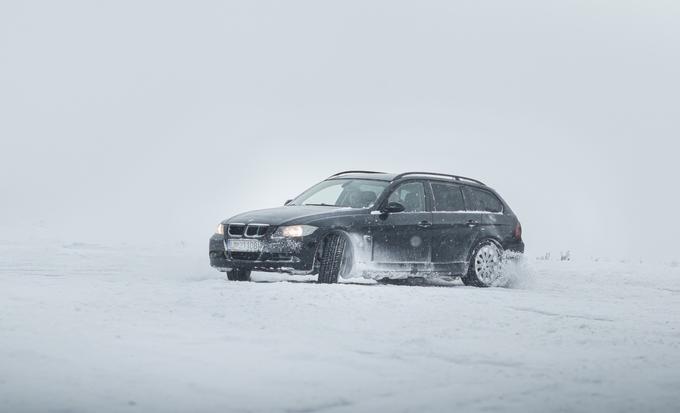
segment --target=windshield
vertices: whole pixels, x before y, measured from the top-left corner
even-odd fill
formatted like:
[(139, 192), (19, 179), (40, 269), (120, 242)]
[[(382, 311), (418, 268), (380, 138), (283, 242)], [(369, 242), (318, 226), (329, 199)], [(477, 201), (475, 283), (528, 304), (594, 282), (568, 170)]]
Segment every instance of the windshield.
[(372, 180), (358, 179), (335, 179), (321, 182), (303, 193), (291, 202), (289, 205), (311, 205), (340, 207), (363, 208), (368, 208), (372, 206), (384, 189), (388, 186), (389, 182)]

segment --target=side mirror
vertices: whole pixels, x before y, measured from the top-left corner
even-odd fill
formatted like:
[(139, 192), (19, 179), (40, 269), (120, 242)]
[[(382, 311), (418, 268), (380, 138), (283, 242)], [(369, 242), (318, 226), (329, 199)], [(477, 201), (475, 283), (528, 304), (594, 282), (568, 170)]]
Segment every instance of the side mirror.
[(285, 201), (284, 206), (286, 206), (293, 201), (293, 199), (289, 199)]
[(388, 213), (395, 213), (402, 212), (405, 210), (405, 206), (402, 204), (398, 202), (389, 202), (382, 210), (381, 212)]

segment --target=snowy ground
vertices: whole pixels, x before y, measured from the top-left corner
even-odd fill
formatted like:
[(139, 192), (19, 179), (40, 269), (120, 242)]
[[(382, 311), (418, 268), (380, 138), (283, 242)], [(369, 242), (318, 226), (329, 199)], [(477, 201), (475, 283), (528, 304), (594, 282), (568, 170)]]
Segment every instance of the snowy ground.
[(257, 275), (258, 283), (230, 283), (207, 266), (207, 252), (177, 246), (148, 249), (120, 246), (52, 243), (40, 247), (0, 243), (0, 412), (194, 411), (199, 412), (256, 411), (312, 412), (487, 411), (545, 412), (550, 411), (678, 411), (680, 407), (680, 269), (663, 264), (532, 261), (518, 288), (477, 289), (459, 285), (414, 287), (367, 284), (318, 285), (307, 282), (280, 282), (287, 277)]

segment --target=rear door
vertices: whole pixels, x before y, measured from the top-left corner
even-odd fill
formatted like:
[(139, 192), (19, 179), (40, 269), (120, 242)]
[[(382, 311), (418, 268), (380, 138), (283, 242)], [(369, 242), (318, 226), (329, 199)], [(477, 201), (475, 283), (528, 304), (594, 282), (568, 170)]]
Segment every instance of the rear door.
[(429, 183), (433, 198), (432, 259), (433, 263), (450, 265), (455, 273), (463, 270), (467, 261), (469, 252), (473, 247), (478, 236), (481, 213), (466, 208), (462, 185), (434, 180)]
[(429, 209), (429, 203), (424, 182), (420, 181), (407, 181), (397, 186), (389, 195), (388, 202), (399, 202), (406, 208), (403, 212), (375, 215), (371, 227), (371, 233), (373, 242), (372, 261), (377, 263), (412, 264), (426, 263), (430, 261), (431, 251), (431, 239), (430, 234), (432, 215)]

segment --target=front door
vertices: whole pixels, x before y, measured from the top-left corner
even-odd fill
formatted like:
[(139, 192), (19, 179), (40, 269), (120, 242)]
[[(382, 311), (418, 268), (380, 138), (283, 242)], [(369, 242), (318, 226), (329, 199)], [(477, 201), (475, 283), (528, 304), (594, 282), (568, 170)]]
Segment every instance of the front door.
[(403, 212), (375, 215), (371, 227), (372, 247), (372, 262), (382, 264), (420, 264), (429, 263), (431, 259), (431, 242), (430, 229), (432, 225), (432, 214), (429, 210), (424, 183), (420, 181), (410, 181), (401, 184), (395, 188), (388, 198), (388, 202), (398, 202), (406, 208)]

